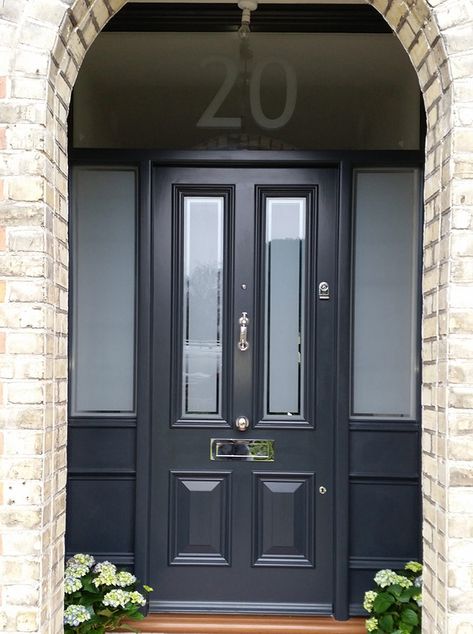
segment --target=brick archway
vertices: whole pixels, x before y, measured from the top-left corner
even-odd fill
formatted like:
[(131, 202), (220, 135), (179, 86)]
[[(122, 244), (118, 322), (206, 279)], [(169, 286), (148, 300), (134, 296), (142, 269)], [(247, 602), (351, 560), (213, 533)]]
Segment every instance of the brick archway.
[[(1, 406), (0, 451), (3, 455), (0, 485), (0, 628), (9, 631), (62, 632), (62, 581), (66, 464), (67, 328), (67, 112), (72, 89), (83, 58), (99, 31), (126, 0), (4, 0), (0, 8), (0, 65), (0, 207), (3, 227), (0, 231), (0, 354)], [(473, 632), (473, 512), (469, 510), (473, 495), (473, 212), (473, 3), (468, 0), (371, 0), (399, 37), (416, 69), (427, 112), (423, 294), (423, 470), (425, 583), (424, 632), (467, 634)]]

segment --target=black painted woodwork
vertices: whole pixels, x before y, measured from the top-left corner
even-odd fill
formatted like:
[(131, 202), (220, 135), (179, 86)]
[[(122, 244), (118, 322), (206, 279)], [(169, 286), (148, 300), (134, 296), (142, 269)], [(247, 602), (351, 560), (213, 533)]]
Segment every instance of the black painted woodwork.
[[(289, 152), (239, 151), (175, 152), (96, 150), (71, 150), (71, 165), (132, 165), (138, 167), (140, 184), (138, 310), (137, 419), (69, 418), (69, 470), (66, 541), (68, 553), (86, 551), (134, 569), (145, 582), (150, 579), (149, 552), (153, 536), (149, 530), (151, 443), (151, 309), (151, 178), (153, 166), (195, 166), (262, 167), (270, 172), (273, 167), (338, 167), (337, 226), (338, 241), (336, 275), (338, 294), (334, 299), (337, 337), (333, 370), (336, 386), (332, 401), (336, 412), (332, 469), (334, 480), (333, 587), (335, 617), (343, 620), (350, 614), (363, 614), (361, 603), (363, 592), (371, 586), (373, 574), (381, 567), (401, 567), (408, 557), (421, 557), (420, 508), (420, 398), (416, 419), (404, 421), (350, 421), (348, 412), (349, 384), (351, 247), (351, 177), (353, 168), (360, 166), (423, 166), (422, 152)], [(177, 606), (170, 601), (166, 607), (192, 612), (200, 608), (191, 602)], [(272, 606), (272, 613), (295, 611), (294, 605), (279, 603)], [(386, 491), (390, 500), (402, 515), (386, 514)], [(208, 602), (200, 607), (205, 612), (214, 612), (219, 609), (210, 595)], [(226, 607), (232, 612), (245, 612), (245, 605), (233, 602)], [(384, 532), (381, 549), (374, 549), (380, 531)], [(225, 463), (217, 462), (215, 471), (225, 471)], [(396, 535), (400, 530), (404, 534), (401, 543)], [(268, 463), (268, 471), (275, 471), (274, 463)], [(75, 231), (71, 219), (71, 237)], [(258, 433), (270, 435), (262, 428)], [(314, 603), (310, 611), (318, 611)]]
[[(257, 10), (252, 13), (251, 30), (255, 32), (327, 32), (350, 33), (391, 33), (391, 29), (379, 12), (369, 5), (344, 5), (322, 4), (318, 5), (296, 4), (260, 4)], [(226, 5), (185, 3), (177, 5), (173, 3), (128, 3), (105, 26), (104, 31), (122, 32), (127, 31), (143, 32), (158, 31), (236, 31), (241, 23), (241, 11), (233, 4)]]
[(170, 471), (169, 517), (169, 565), (230, 565), (230, 553), (231, 537), (230, 528), (232, 511), (231, 494), (232, 489), (231, 472), (174, 472)]
[[(314, 505), (315, 495), (313, 474), (300, 474), (260, 473), (253, 473), (253, 506), (253, 566), (293, 566), (312, 567), (317, 565), (314, 559)], [(276, 522), (271, 518), (277, 518)]]
[[(331, 484), (334, 376), (331, 371), (334, 353), (334, 303), (319, 302), (314, 291), (317, 275), (329, 281), (335, 294), (336, 196), (338, 175), (335, 169), (283, 168), (263, 169), (161, 167), (155, 169), (153, 219), (153, 285), (152, 442), (150, 542), (150, 584), (160, 588), (151, 598), (153, 611), (186, 610), (186, 606), (207, 605), (210, 600), (214, 611), (236, 610), (269, 613), (284, 606), (292, 613), (332, 613), (333, 595), (332, 581), (333, 489)], [(177, 383), (180, 379), (182, 314), (179, 266), (182, 256), (180, 220), (183, 195), (206, 195), (229, 191), (227, 214), (228, 251), (226, 313), (230, 317), (225, 373), (232, 378), (223, 413), (224, 425), (214, 418), (176, 422), (175, 410), (181, 399)], [(262, 223), (265, 196), (294, 196), (307, 195), (308, 230), (306, 271), (307, 367), (307, 408), (305, 421), (268, 420), (262, 429), (262, 409), (259, 396), (263, 388), (262, 358), (259, 343), (263, 339), (260, 246), (263, 242)], [(270, 463), (246, 461), (211, 462), (209, 458), (210, 438), (239, 438), (233, 422), (241, 413), (250, 417), (251, 427), (242, 438), (272, 438), (275, 442), (275, 461)], [(238, 318), (243, 310), (250, 316), (250, 348), (245, 354), (237, 351)], [(186, 535), (199, 534), (200, 544), (186, 544)], [(314, 493), (319, 485), (327, 486), (327, 496)], [(230, 525), (224, 537), (222, 532), (228, 517)], [(186, 492), (181, 484), (186, 477)]]

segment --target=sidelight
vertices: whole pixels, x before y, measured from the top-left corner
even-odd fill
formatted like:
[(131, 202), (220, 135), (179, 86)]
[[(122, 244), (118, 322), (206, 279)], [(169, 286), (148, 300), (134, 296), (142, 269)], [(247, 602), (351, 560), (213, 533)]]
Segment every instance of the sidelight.
[(355, 179), (354, 259), (352, 347), (352, 415), (356, 417), (399, 418), (415, 418), (416, 398), (416, 376), (418, 260), (419, 171), (415, 169), (356, 170)]
[(135, 339), (135, 284), (136, 270), (135, 261), (136, 173), (133, 169), (115, 168), (77, 167), (74, 171), (73, 213), (74, 243), (72, 270), (73, 307), (72, 318), (72, 359), (71, 410), (74, 415), (89, 416), (134, 415)]

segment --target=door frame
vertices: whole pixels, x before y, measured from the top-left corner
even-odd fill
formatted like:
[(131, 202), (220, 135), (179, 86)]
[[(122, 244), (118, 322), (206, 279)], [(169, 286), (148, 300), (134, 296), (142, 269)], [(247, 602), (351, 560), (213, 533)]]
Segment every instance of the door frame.
[[(350, 610), (349, 589), (349, 479), (350, 475), (349, 456), (350, 429), (370, 430), (370, 426), (380, 424), (361, 421), (350, 421), (350, 360), (351, 314), (353, 172), (354, 168), (413, 167), (423, 170), (425, 157), (422, 150), (354, 151), (193, 150), (172, 151), (89, 149), (75, 149), (70, 145), (70, 166), (123, 166), (135, 168), (138, 174), (137, 201), (137, 302), (136, 365), (137, 405), (135, 538), (134, 563), (137, 577), (147, 580), (149, 567), (151, 428), (151, 310), (139, 310), (139, 306), (151, 306), (152, 297), (151, 282), (152, 255), (151, 251), (152, 173), (154, 167), (243, 167), (262, 168), (283, 167), (336, 168), (339, 176), (336, 271), (337, 282), (335, 344), (335, 396), (334, 461), (333, 484), (335, 493), (333, 506), (334, 546), (334, 618), (343, 621), (358, 613)], [(420, 453), (421, 387), (421, 312), (419, 309), (417, 333), (417, 408), (415, 421), (381, 423), (387, 431), (390, 425), (398, 431), (412, 431), (414, 422), (417, 431), (417, 445)], [(100, 426), (78, 417), (68, 418), (72, 427)], [(420, 245), (418, 266), (419, 276), (422, 270), (422, 230), (417, 239)], [(132, 427), (131, 421), (123, 418), (113, 422), (117, 427)], [(71, 337), (69, 337), (69, 365), (71, 366)], [(421, 307), (421, 285), (418, 286), (418, 300)], [(423, 210), (421, 190), (419, 196), (419, 209)], [(418, 543), (421, 548), (421, 526), (419, 525)], [(123, 559), (118, 562), (126, 565), (134, 562)], [(420, 486), (417, 499), (421, 505)]]

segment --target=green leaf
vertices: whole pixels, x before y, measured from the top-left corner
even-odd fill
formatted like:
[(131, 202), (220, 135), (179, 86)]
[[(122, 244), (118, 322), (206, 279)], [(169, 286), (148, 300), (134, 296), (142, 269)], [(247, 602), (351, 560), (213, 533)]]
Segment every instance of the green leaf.
[(409, 603), (412, 597), (411, 590), (412, 589), (406, 589), (398, 598), (399, 602), (404, 603)]
[(394, 620), (392, 615), (390, 614), (384, 614), (379, 620), (379, 625), (383, 632), (389, 633), (389, 634), (393, 632), (394, 624)]
[(378, 595), (374, 601), (373, 606), (374, 612), (379, 613), (377, 614), (384, 613), (395, 601), (393, 596), (388, 593), (384, 592)]
[(414, 626), (419, 624), (419, 619), (417, 614), (413, 609), (407, 608), (408, 609), (404, 609), (401, 613), (401, 619), (403, 623)]
[(387, 591), (397, 598), (402, 594), (403, 589), (399, 585), (395, 584), (393, 584), (387, 588)]
[(103, 616), (110, 617), (113, 613), (110, 609), (106, 608), (104, 608), (102, 609), (97, 611), (97, 614)]
[(96, 588), (90, 581), (82, 579), (83, 589), (89, 592), (93, 592), (95, 593), (97, 589)]

